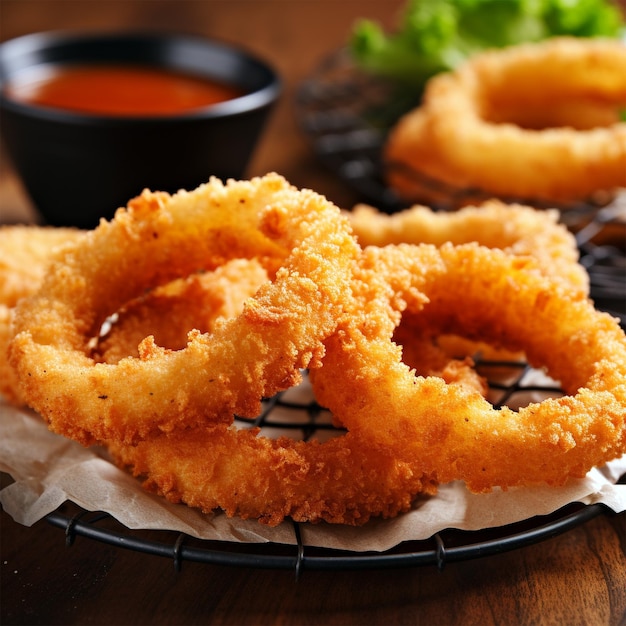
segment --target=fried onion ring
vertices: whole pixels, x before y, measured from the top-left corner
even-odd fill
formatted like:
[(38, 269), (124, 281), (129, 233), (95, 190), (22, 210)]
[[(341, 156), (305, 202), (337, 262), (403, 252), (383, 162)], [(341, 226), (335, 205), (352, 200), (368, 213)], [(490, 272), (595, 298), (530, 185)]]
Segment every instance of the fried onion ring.
[[(579, 262), (579, 253), (574, 235), (559, 221), (559, 212), (555, 210), (541, 210), (518, 204), (509, 205), (494, 199), (475, 206), (466, 206), (454, 212), (438, 212), (420, 205), (389, 215), (363, 204), (355, 206), (348, 214), (354, 232), (362, 246), (382, 246), (401, 243), (418, 244), (425, 243), (440, 246), (446, 243), (461, 244), (474, 242), (489, 248), (499, 248), (513, 255), (534, 257), (547, 275), (561, 278), (565, 286), (588, 294), (589, 288), (589, 277), (586, 270)], [(519, 361), (524, 355), (508, 351), (450, 336), (427, 337), (419, 327), (411, 328), (403, 321), (394, 334), (394, 341), (403, 345), (403, 360), (422, 375), (438, 375), (448, 382), (461, 382), (486, 393), (487, 389), (485, 379), (475, 372), (473, 359), (475, 355), (502, 361)]]
[(560, 213), (556, 210), (538, 210), (531, 207), (517, 204), (506, 204), (498, 200), (493, 199), (475, 206), (466, 206), (454, 212), (440, 212), (418, 205), (393, 214), (385, 214), (368, 205), (357, 205), (348, 214), (354, 232), (361, 246), (382, 246), (401, 243), (442, 245), (446, 243), (461, 244), (474, 242), (489, 248), (498, 248), (514, 255), (535, 257), (547, 275), (561, 277), (566, 284), (587, 293), (589, 289), (589, 278), (585, 268), (579, 264), (579, 253), (575, 237), (559, 220)]
[[(570, 477), (582, 477), (591, 469), (626, 452), (626, 337), (614, 318), (596, 310), (583, 294), (565, 290), (560, 284), (542, 274), (532, 260), (469, 244), (455, 247), (447, 244), (441, 247), (404, 245), (366, 248), (355, 281), (355, 293), (361, 303), (361, 313), (345, 320), (327, 342), (323, 367), (310, 372), (317, 400), (333, 412), (348, 429), (357, 428), (360, 434), (395, 452), (398, 459), (409, 463), (415, 472), (434, 476), (441, 484), (459, 478), (474, 492), (532, 484), (562, 485)], [(441, 378), (416, 376), (402, 360), (401, 348), (390, 340), (402, 316), (412, 316), (417, 324), (441, 333), (451, 332), (526, 353), (532, 366), (544, 367), (569, 395), (528, 405), (516, 412), (506, 407), (496, 411), (481, 394), (460, 385), (447, 385)]]
[(19, 393), (16, 377), (8, 362), (8, 346), (13, 334), (11, 329), (15, 305), (23, 298), (33, 294), (40, 286), (49, 262), (61, 247), (78, 239), (83, 232), (76, 229), (16, 225), (0, 227), (0, 392), (6, 400), (16, 405), (23, 404), (23, 400)]
[[(311, 190), (297, 190), (275, 173), (251, 181), (230, 181), (224, 185), (217, 178), (191, 192), (182, 191), (174, 195), (146, 192), (116, 213), (114, 219), (89, 232), (51, 266), (38, 293), (18, 304), (15, 317), (16, 335), (9, 347), (9, 357), (27, 401), (48, 423), (51, 429), (85, 444), (110, 439), (133, 443), (159, 432), (185, 427), (231, 421), (234, 414), (253, 417), (260, 411), (261, 399), (299, 382), (302, 368), (317, 366), (323, 353), (323, 340), (334, 331), (350, 284), (352, 266), (360, 250), (338, 208)], [(97, 363), (89, 355), (89, 345), (109, 315), (145, 291), (200, 270), (211, 270), (230, 258), (265, 258), (264, 266), (280, 265), (273, 281), (264, 284), (245, 304), (242, 314), (219, 325), (212, 334), (190, 333), (186, 347), (173, 352), (159, 347), (149, 337), (140, 345), (138, 358), (127, 357), (115, 364)]]
[(560, 37), (482, 53), (471, 58), (455, 71), (434, 76), (427, 84), (422, 104), (399, 120), (387, 138), (384, 159), (389, 166), (388, 183), (403, 197), (413, 201), (429, 202), (428, 198), (415, 196), (424, 192), (423, 176), (436, 187), (437, 183), (473, 192), (482, 192), (503, 198), (561, 203), (565, 206), (580, 201), (587, 201), (600, 192), (609, 194), (626, 185), (626, 123), (619, 120), (620, 109), (626, 106), (626, 45), (617, 40)]
[(392, 517), (410, 509), (416, 494), (435, 494), (437, 485), (429, 478), (415, 473), (410, 465), (395, 458), (393, 451), (371, 445), (370, 441), (350, 433), (321, 443), (317, 441), (298, 441), (288, 438), (272, 439), (258, 435), (258, 429), (236, 429), (223, 425), (164, 434), (129, 447), (115, 442), (109, 448), (118, 465), (130, 468), (134, 476), (144, 476), (144, 487), (159, 494), (176, 503), (182, 502), (208, 513), (220, 507), (230, 516), (256, 519), (273, 527), (289, 515), (294, 521), (315, 523), (322, 521), (352, 525), (363, 525), (373, 516)]

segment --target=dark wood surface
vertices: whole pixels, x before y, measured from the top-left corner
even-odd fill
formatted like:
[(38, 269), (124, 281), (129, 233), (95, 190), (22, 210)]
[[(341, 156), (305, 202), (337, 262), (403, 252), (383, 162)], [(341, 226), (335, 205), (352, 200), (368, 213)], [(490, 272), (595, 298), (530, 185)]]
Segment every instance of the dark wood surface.
[(72, 547), (65, 548), (63, 531), (42, 522), (29, 529), (18, 525), (2, 515), (2, 624), (99, 624), (103, 625), (124, 624), (392, 624), (559, 625), (624, 625), (626, 618), (625, 516), (601, 517), (549, 541), (505, 554), (446, 566), (442, 572), (430, 567), (376, 571), (304, 571), (297, 581), (293, 572), (234, 568), (185, 562), (177, 574), (170, 559), (146, 555), (78, 538)]
[[(63, 531), (43, 521), (27, 529), (2, 512), (0, 520), (1, 624), (337, 624), (626, 625), (626, 515), (602, 515), (557, 537), (503, 554), (447, 565), (441, 572), (433, 567), (353, 571), (304, 571), (297, 581), (294, 571), (249, 569), (186, 562), (177, 573), (173, 561), (78, 537), (72, 546), (66, 548)], [(305, 0), (214, 0), (197, 1), (121, 0), (90, 1), (0, 0), (0, 40), (39, 30), (137, 27), (201, 33), (244, 44), (273, 63), (285, 79), (285, 90), (250, 167), (249, 175), (278, 171), (296, 185), (314, 188), (343, 206), (350, 206), (359, 199), (316, 161), (294, 118), (293, 89), (327, 53), (342, 45), (356, 17), (369, 16), (391, 27), (402, 1)], [(0, 222), (37, 221), (37, 217), (4, 155), (0, 161)]]

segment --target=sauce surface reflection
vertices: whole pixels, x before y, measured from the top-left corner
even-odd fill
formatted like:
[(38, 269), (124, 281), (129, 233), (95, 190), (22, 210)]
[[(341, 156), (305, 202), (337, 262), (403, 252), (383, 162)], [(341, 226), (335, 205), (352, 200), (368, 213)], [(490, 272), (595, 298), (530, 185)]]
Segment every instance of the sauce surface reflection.
[(83, 113), (116, 116), (163, 116), (187, 113), (241, 96), (245, 93), (239, 88), (207, 78), (193, 76), (152, 67), (121, 65), (67, 65), (50, 67), (45, 71), (23, 72), (7, 84), (5, 90), (6, 95), (16, 101), (41, 106)]

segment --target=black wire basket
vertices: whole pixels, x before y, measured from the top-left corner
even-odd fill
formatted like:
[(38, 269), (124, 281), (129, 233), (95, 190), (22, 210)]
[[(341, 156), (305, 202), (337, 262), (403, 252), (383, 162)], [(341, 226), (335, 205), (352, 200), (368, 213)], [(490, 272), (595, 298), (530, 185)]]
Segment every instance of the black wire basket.
[(125, 549), (172, 560), (176, 572), (180, 570), (184, 561), (213, 565), (278, 570), (293, 570), (297, 579), (305, 570), (336, 570), (381, 569), (426, 566), (436, 567), (440, 571), (449, 563), (476, 559), (503, 553), (535, 544), (562, 534), (601, 515), (614, 514), (602, 504), (587, 505), (572, 503), (550, 515), (536, 517), (502, 527), (479, 531), (465, 531), (447, 529), (424, 541), (407, 541), (385, 552), (354, 552), (307, 546), (302, 540), (298, 525), (293, 524), (297, 545), (275, 544), (247, 544), (197, 539), (181, 533), (158, 531), (133, 531), (126, 528), (105, 512), (86, 512), (73, 504), (68, 503), (45, 518), (50, 524), (64, 530), (66, 546), (71, 546), (80, 537)]

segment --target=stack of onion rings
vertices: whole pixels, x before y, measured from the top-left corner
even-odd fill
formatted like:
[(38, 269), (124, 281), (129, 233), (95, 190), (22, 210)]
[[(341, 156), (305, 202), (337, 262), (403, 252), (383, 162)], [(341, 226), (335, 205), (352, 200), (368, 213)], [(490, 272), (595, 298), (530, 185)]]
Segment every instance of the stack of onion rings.
[(617, 40), (573, 38), (564, 37), (482, 53), (471, 58), (455, 71), (434, 76), (427, 84), (422, 104), (399, 120), (388, 136), (384, 158), (388, 166), (389, 185), (406, 199), (430, 203), (433, 199), (422, 179), (426, 179), (436, 189), (438, 185), (510, 199), (556, 203), (566, 206), (591, 199), (598, 194), (609, 194), (626, 185), (626, 123), (620, 120), (620, 109), (626, 108), (626, 45)]
[[(437, 481), (463, 478), (476, 491), (538, 482), (561, 485), (568, 477), (583, 475), (591, 458), (602, 462), (620, 453), (626, 443), (624, 402), (626, 391), (616, 384), (626, 370), (626, 348), (621, 331), (610, 317), (596, 312), (582, 294), (568, 293), (546, 277), (531, 261), (472, 245), (454, 247), (444, 245), (440, 250), (432, 246), (406, 246), (365, 249), (361, 267), (356, 273), (354, 308), (329, 340), (322, 366), (310, 372), (317, 398), (332, 408), (337, 419), (350, 430), (347, 435), (324, 443), (259, 438), (254, 431), (234, 431), (225, 425), (161, 435), (133, 446), (109, 445), (117, 461), (145, 479), (144, 485), (175, 502), (185, 502), (206, 511), (221, 508), (231, 515), (255, 517), (272, 526), (288, 516), (298, 521), (322, 520), (361, 525), (374, 514), (388, 517), (408, 508), (415, 493), (433, 493)], [(468, 415), (490, 407), (479, 392), (472, 392), (464, 385), (447, 384), (439, 377), (417, 378), (401, 361), (404, 355), (388, 338), (401, 312), (416, 316), (433, 305), (434, 309), (421, 321), (425, 325), (463, 332), (473, 338), (485, 337), (516, 349), (527, 349), (535, 327), (520, 337), (511, 331), (491, 330), (500, 311), (495, 309), (490, 318), (481, 310), (472, 321), (452, 323), (442, 307), (453, 309), (454, 294), (444, 306), (436, 295), (458, 285), (441, 279), (450, 277), (467, 284), (490, 279), (500, 274), (499, 296), (509, 296), (508, 305), (522, 312), (546, 292), (554, 299), (552, 306), (579, 308), (583, 316), (572, 325), (601, 322), (607, 332), (598, 336), (595, 345), (587, 347), (589, 359), (610, 339), (610, 358), (618, 357), (608, 385), (615, 394), (605, 413), (600, 407), (604, 398), (582, 401), (596, 412), (597, 423), (586, 425), (591, 434), (580, 431), (587, 418), (582, 414), (570, 427), (581, 439), (577, 441), (567, 429), (568, 404), (561, 398), (553, 409), (547, 401), (527, 410), (519, 420), (529, 422), (534, 410), (543, 412), (544, 438), (527, 426), (526, 440), (515, 441), (515, 434), (503, 435), (501, 446), (517, 446), (499, 453), (495, 478), (492, 469), (481, 483), (456, 460), (444, 471), (421, 450), (414, 455), (415, 448), (433, 445), (441, 456), (445, 441), (437, 442), (437, 428), (425, 416), (432, 412), (432, 421), (440, 421), (444, 432), (451, 421), (464, 419), (462, 411), (452, 409), (468, 406)], [(385, 379), (393, 377), (403, 369), (407, 385), (416, 391), (399, 409)], [(547, 454), (540, 469), (529, 471), (511, 463), (510, 453), (517, 454), (528, 445), (534, 462), (537, 454)], [(408, 439), (401, 436), (407, 426), (396, 416), (410, 404), (415, 408), (409, 414), (415, 432)], [(484, 450), (467, 432), (458, 436), (475, 455)], [(345, 341), (355, 333), (368, 344), (367, 349)], [(420, 284), (430, 299), (429, 304), (415, 288)], [(549, 306), (545, 314), (550, 320), (559, 320)], [(498, 432), (485, 435), (494, 447)], [(527, 300), (517, 285), (536, 296)], [(590, 394), (601, 395), (604, 390), (590, 386)], [(551, 419), (559, 426), (551, 431), (545, 424)], [(386, 351), (397, 359), (379, 360)], [(603, 362), (599, 376), (602, 380), (608, 368)], [(592, 443), (592, 437), (600, 433), (604, 439)], [(511, 410), (506, 415), (511, 422), (517, 419)], [(536, 360), (551, 352), (545, 347)], [(491, 453), (489, 446), (483, 460), (486, 464)], [(487, 273), (481, 280), (477, 266)], [(250, 498), (251, 493), (264, 494), (259, 498)], [(563, 428), (560, 441), (554, 434)], [(263, 471), (269, 462), (272, 472)], [(443, 464), (456, 453), (451, 451)], [(568, 462), (561, 468), (564, 454)], [(506, 466), (501, 457), (509, 458)]]
[[(277, 174), (250, 181), (211, 182), (194, 191), (173, 195), (145, 192), (108, 221), (68, 246), (54, 259), (38, 291), (17, 304), (9, 358), (25, 400), (43, 416), (53, 430), (85, 444), (104, 443), (117, 463), (143, 479), (146, 487), (173, 501), (277, 525), (286, 517), (299, 521), (363, 524), (373, 516), (391, 517), (410, 508), (417, 493), (435, 494), (437, 483), (461, 479), (474, 491), (541, 483), (558, 485), (626, 451), (626, 337), (614, 319), (595, 310), (582, 283), (550, 275), (540, 258), (476, 244), (404, 244), (361, 247), (342, 211), (314, 192), (295, 189)], [(421, 338), (457, 334), (465, 339), (527, 354), (531, 364), (548, 369), (569, 395), (528, 406), (516, 413), (506, 408), (495, 412), (480, 386), (467, 381), (452, 363), (427, 357), (433, 371), (417, 376), (394, 338), (401, 324)], [(316, 397), (348, 431), (325, 442), (263, 437), (256, 428), (234, 428), (234, 414), (256, 416), (262, 398), (296, 384), (307, 367)], [(102, 337), (104, 323), (111, 323), (111, 330)]]

